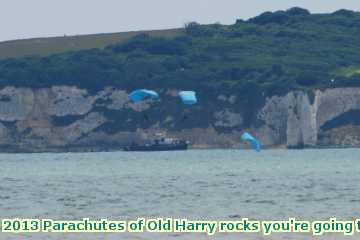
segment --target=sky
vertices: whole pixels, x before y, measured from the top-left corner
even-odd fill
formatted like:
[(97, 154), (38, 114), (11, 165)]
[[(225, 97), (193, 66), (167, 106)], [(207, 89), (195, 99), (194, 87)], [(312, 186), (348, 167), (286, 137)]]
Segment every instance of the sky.
[(360, 11), (359, 0), (253, 0), (249, 1), (237, 0), (0, 0), (0, 41), (29, 38), (87, 34), (159, 29), (182, 27), (192, 20), (203, 24), (213, 23), (232, 24), (238, 19), (246, 19), (256, 16), (265, 11), (285, 10), (291, 7), (297, 6), (309, 9), (313, 13), (322, 13), (331, 12), (341, 9), (348, 9)]

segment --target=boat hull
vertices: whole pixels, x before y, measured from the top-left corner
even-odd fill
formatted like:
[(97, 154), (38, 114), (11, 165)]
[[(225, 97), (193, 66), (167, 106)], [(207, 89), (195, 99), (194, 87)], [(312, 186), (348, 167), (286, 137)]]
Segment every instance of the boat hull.
[(188, 148), (188, 144), (184, 143), (180, 144), (176, 144), (162, 145), (136, 145), (126, 146), (124, 149), (124, 151), (140, 151), (144, 152), (151, 151), (174, 151), (187, 150)]

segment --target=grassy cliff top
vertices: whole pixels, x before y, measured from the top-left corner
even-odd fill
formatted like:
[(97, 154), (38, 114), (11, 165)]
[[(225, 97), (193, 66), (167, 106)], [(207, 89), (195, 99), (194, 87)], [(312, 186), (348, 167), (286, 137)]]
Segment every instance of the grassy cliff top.
[(52, 54), (73, 51), (96, 48), (103, 48), (111, 44), (127, 41), (133, 37), (140, 34), (147, 34), (154, 37), (173, 37), (182, 34), (182, 29), (169, 29), (167, 30), (137, 31), (115, 33), (97, 34), (84, 35), (41, 38), (26, 39), (20, 40), (15, 40), (0, 42), (0, 59), (11, 58), (15, 58), (38, 55), (43, 56), (47, 56)]
[[(192, 89), (202, 92), (208, 96), (219, 93), (235, 93), (247, 101), (263, 96), (285, 93), (293, 89), (301, 89), (326, 88), (342, 86), (360, 86), (360, 13), (346, 10), (340, 10), (330, 14), (313, 14), (302, 8), (292, 8), (286, 11), (267, 12), (246, 21), (238, 20), (232, 25), (189, 23), (184, 29), (159, 31), (144, 33), (128, 33), (109, 35), (98, 35), (78, 37), (30, 40), (0, 43), (0, 48), (7, 44), (17, 46), (12, 49), (14, 56), (33, 55), (41, 55), (14, 59), (4, 59), (0, 61), (0, 86), (12, 85), (37, 88), (58, 85), (74, 85), (93, 90), (109, 86), (127, 89), (142, 88), (165, 89), (173, 88)], [(37, 41), (46, 41), (39, 50), (34, 47)], [(70, 52), (60, 53), (69, 50), (74, 50)]]

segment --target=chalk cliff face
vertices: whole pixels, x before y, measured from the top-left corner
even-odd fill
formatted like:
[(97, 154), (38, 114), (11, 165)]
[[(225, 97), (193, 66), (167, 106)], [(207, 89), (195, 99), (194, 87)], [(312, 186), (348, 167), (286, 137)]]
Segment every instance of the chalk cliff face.
[[(264, 120), (265, 124), (261, 129), (264, 134), (264, 139), (269, 139), (268, 145), (283, 143), (290, 147), (296, 147), (324, 145), (335, 145), (358, 146), (359, 143), (357, 133), (353, 138), (353, 142), (347, 138), (355, 134), (349, 131), (349, 127), (354, 128), (358, 128), (353, 124), (358, 116), (358, 112), (360, 109), (360, 88), (337, 88), (335, 89), (328, 89), (323, 91), (317, 90), (315, 92), (307, 93), (297, 91), (288, 93), (285, 97), (274, 97), (268, 98), (264, 107), (259, 114), (259, 118)], [(347, 116), (346, 121), (341, 121), (340, 117), (352, 112), (352, 114)], [(335, 129), (338, 134), (333, 134)], [(328, 123), (331, 127), (325, 127)]]
[(344, 88), (330, 89), (308, 93), (298, 91), (290, 92), (284, 96), (274, 96), (266, 99), (262, 108), (253, 110), (256, 124), (246, 121), (249, 111), (244, 111), (244, 105), (238, 104), (236, 94), (220, 95), (214, 98), (213, 102), (200, 103), (196, 106), (188, 107), (182, 106), (176, 96), (176, 90), (170, 90), (164, 91), (166, 103), (162, 104), (149, 101), (138, 104), (134, 104), (128, 101), (126, 91), (110, 87), (95, 93), (90, 93), (86, 90), (68, 86), (58, 86), (50, 88), (36, 89), (7, 87), (0, 90), (0, 146), (3, 151), (29, 151), (106, 150), (117, 149), (133, 141), (146, 141), (159, 132), (171, 137), (180, 137), (191, 141), (195, 147), (243, 147), (240, 138), (243, 131), (250, 131), (260, 138), (265, 146), (282, 146), (295, 147), (325, 145), (343, 145), (360, 146), (360, 128), (353, 120), (358, 117), (357, 113), (360, 109), (360, 88)]

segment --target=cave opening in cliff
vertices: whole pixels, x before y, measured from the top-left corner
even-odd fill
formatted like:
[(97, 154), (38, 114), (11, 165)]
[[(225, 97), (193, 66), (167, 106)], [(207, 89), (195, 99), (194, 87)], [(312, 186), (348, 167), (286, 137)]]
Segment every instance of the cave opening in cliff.
[(360, 110), (351, 110), (332, 119), (324, 123), (320, 128), (323, 131), (327, 131), (341, 126), (348, 125), (360, 125)]

